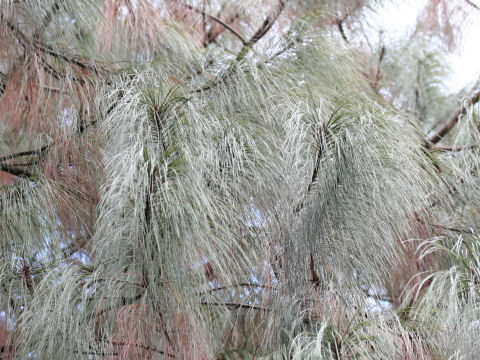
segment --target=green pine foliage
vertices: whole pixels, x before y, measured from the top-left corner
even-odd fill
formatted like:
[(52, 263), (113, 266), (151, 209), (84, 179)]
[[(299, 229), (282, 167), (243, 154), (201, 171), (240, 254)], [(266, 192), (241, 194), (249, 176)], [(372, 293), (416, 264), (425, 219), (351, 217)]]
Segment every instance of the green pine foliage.
[[(470, 359), (480, 357), (479, 328), (480, 225), (478, 85), (454, 94), (446, 93), (447, 55), (442, 36), (433, 37), (428, 31), (416, 31), (405, 40), (374, 44), (367, 55), (358, 30), (370, 12), (382, 7), (384, 1), (226, 1), (0, 0), (0, 293), (0, 358), (79, 359)], [(438, 7), (428, 3), (425, 10), (429, 16), (443, 16)], [(466, 2), (451, 8), (461, 14), (472, 5)]]

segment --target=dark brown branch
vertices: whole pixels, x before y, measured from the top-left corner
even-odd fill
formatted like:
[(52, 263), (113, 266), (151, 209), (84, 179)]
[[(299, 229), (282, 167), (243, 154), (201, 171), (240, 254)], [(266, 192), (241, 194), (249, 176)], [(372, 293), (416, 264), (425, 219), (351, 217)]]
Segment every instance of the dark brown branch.
[(24, 279), (25, 283), (30, 294), (33, 298), (34, 294), (33, 281), (31, 274), (30, 267), (26, 260), (27, 259), (23, 259), (23, 265), (22, 272)]
[(8, 26), (15, 35), (24, 48), (33, 47), (48, 55), (52, 56), (75, 65), (85, 70), (87, 70), (97, 75), (101, 75), (104, 73), (98, 69), (94, 64), (87, 62), (81, 60), (67, 54), (59, 52), (48, 46), (36, 39), (29, 39), (29, 37), (19, 30), (16, 25), (11, 22), (7, 22)]
[(127, 342), (121, 342), (111, 341), (113, 342), (108, 342), (116, 346), (131, 346), (160, 354), (166, 356), (166, 357), (175, 358), (175, 356), (162, 350), (157, 349), (155, 346), (151, 346), (142, 344)]
[[(40, 157), (48, 152), (54, 143), (55, 142), (51, 142), (51, 143), (43, 146), (37, 149), (30, 150), (16, 153), (0, 157), (0, 170), (4, 171), (16, 176), (31, 178), (35, 175), (27, 169), (22, 169), (14, 165), (10, 164), (4, 164), (4, 162), (10, 160), (27, 156), (33, 156), (39, 159)], [(98, 122), (95, 118), (88, 123), (81, 124), (78, 128), (77, 134), (79, 135), (85, 132), (89, 128), (93, 126)], [(104, 115), (108, 115), (115, 108), (118, 102), (114, 102), (107, 110)], [(29, 165), (36, 165), (39, 161), (35, 162), (29, 163)]]
[(474, 233), (473, 230), (474, 229), (468, 229), (456, 228), (432, 223), (428, 222), (429, 225), (433, 227), (458, 233), (462, 233), (471, 235)]
[(3, 74), (5, 73), (0, 72), (0, 97), (5, 92), (7, 83), (7, 75)]
[(460, 117), (466, 113), (468, 106), (476, 104), (480, 99), (480, 90), (473, 95), (473, 96), (468, 99), (467, 103), (463, 106), (446, 122), (445, 122), (443, 126), (436, 131), (428, 139), (429, 144), (435, 144), (439, 142), (458, 122)]
[(316, 290), (320, 285), (320, 279), (315, 269), (314, 261), (312, 252), (310, 252), (310, 262), (309, 266), (310, 268), (311, 278), (310, 280)]
[[(49, 143), (51, 144), (45, 145), (38, 149), (30, 150), (12, 154), (4, 156), (0, 158), (0, 170), (4, 171), (16, 176), (30, 178), (34, 177), (34, 173), (27, 169), (23, 169), (18, 166), (33, 166), (38, 164), (38, 160), (41, 156), (47, 154), (54, 142)], [(24, 164), (6, 164), (3, 162), (17, 158), (24, 157), (26, 156), (34, 156), (37, 160)], [(90, 127), (96, 124), (97, 120), (93, 120), (87, 124), (81, 124), (78, 129), (78, 134), (82, 134), (84, 132)]]
[(207, 17), (213, 21), (217, 22), (219, 24), (228, 30), (241, 41), (243, 45), (247, 45), (247, 42), (240, 33), (239, 33), (234, 29), (227, 23), (216, 17), (212, 15), (206, 14), (205, 12), (190, 5), (185, 4), (184, 6), (191, 10), (192, 10), (202, 15)]
[[(207, 37), (203, 45), (205, 47), (212, 43), (216, 42), (216, 40), (226, 29), (227, 28), (223, 27), (219, 30), (214, 32), (211, 31), (207, 33)], [(229, 25), (233, 24), (240, 16), (240, 15), (241, 14), (237, 13), (235, 15), (225, 20), (225, 23)]]
[(471, 150), (477, 148), (479, 148), (480, 145), (476, 144), (478, 145), (459, 146), (454, 146), (438, 145), (432, 146), (432, 150), (440, 151), (453, 152), (458, 152), (464, 150)]
[[(42, 61), (43, 61), (42, 65), (47, 72), (56, 79), (61, 81), (67, 79), (67, 75), (57, 70), (52, 66), (50, 65), (46, 59), (42, 56), (41, 57)], [(71, 76), (71, 79), (81, 84), (85, 84), (85, 80), (76, 76)]]
[(337, 22), (337, 26), (343, 40), (348, 44), (350, 43), (348, 39), (344, 30), (343, 23), (345, 19), (344, 17), (343, 19), (339, 19)]
[(0, 158), (0, 163), (2, 163), (9, 160), (21, 157), (34, 155), (37, 156), (41, 156), (43, 152), (44, 153), (48, 151), (48, 150), (51, 145), (45, 145), (38, 149), (25, 151), (8, 155)]
[(24, 169), (7, 164), (0, 164), (0, 170), (8, 173), (15, 176), (27, 178), (32, 178), (34, 177), (34, 173), (27, 169)]
[(474, 8), (478, 10), (480, 10), (480, 6), (478, 5), (477, 5), (470, 0), (464, 0), (465, 2)]
[[(236, 58), (236, 62), (241, 62), (245, 57), (254, 44), (258, 42), (271, 28), (280, 15), (283, 10), (285, 5), (283, 0), (279, 0), (279, 9), (275, 17), (271, 18), (268, 15), (267, 17), (262, 25), (255, 33), (249, 41), (245, 42), (242, 36), (241, 40), (244, 45), (241, 50), (238, 54)], [(227, 78), (231, 76), (234, 72), (232, 67), (231, 67), (219, 78), (199, 89), (192, 91), (192, 93), (197, 93), (209, 90), (224, 82)]]
[(278, 10), (275, 16), (272, 18), (268, 15), (260, 27), (254, 34), (251, 38), (244, 46), (237, 56), (236, 61), (242, 61), (252, 47), (254, 45), (261, 39), (265, 36), (274, 24), (282, 12), (285, 7), (285, 4), (283, 0), (279, 0), (278, 5)]
[[(312, 174), (311, 178), (309, 183), (304, 197), (300, 203), (296, 207), (294, 210), (294, 214), (298, 214), (302, 210), (305, 205), (306, 199), (312, 190), (314, 186), (318, 180), (318, 174), (320, 169), (322, 157), (327, 143), (327, 136), (326, 138), (327, 130), (327, 124), (324, 122), (319, 131), (317, 135), (317, 141), (318, 147), (316, 153), (315, 165)], [(330, 116), (332, 117), (336, 114), (334, 113)]]
[(240, 283), (238, 284), (226, 286), (222, 286), (210, 289), (207, 292), (209, 293), (237, 287), (245, 287), (258, 288), (275, 289), (275, 287), (274, 286), (258, 284), (250, 283)]
[(380, 80), (381, 76), (380, 67), (385, 55), (385, 46), (382, 46), (380, 52), (377, 67), (375, 78), (374, 86), (373, 87), (376, 93), (377, 91), (378, 93), (378, 84)]
[(212, 302), (202, 301), (201, 303), (202, 305), (213, 306), (224, 306), (228, 308), (229, 310), (233, 310), (241, 308), (258, 310), (269, 311), (272, 309), (257, 305), (252, 305), (243, 303), (227, 302)]
[(264, 37), (274, 24), (282, 12), (285, 6), (284, 2), (281, 0), (279, 0), (277, 14), (272, 18), (271, 19), (268, 15), (267, 17), (262, 25), (256, 32), (248, 42), (245, 46), (251, 46), (256, 43), (263, 37)]

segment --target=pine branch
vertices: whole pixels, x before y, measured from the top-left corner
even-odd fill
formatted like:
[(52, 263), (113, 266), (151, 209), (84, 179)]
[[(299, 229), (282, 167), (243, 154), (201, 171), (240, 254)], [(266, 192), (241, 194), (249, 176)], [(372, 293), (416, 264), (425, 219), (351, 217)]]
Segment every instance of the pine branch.
[(455, 146), (439, 145), (432, 146), (432, 150), (440, 151), (453, 152), (458, 152), (464, 150), (470, 150), (478, 148), (480, 145), (476, 144), (476, 145), (459, 146)]
[(9, 160), (26, 156), (36, 155), (34, 156), (41, 156), (42, 154), (47, 152), (51, 145), (50, 143), (49, 145), (45, 145), (38, 149), (30, 150), (12, 154), (2, 157), (0, 157), (0, 163), (2, 163)]
[(337, 22), (337, 26), (343, 40), (348, 44), (350, 44), (349, 40), (348, 39), (344, 30), (343, 23), (344, 22), (346, 17), (343, 18), (338, 20)]
[(105, 75), (104, 71), (102, 71), (94, 64), (77, 58), (66, 53), (63, 53), (52, 48), (44, 44), (38, 39), (31, 39), (21, 31), (15, 24), (11, 22), (7, 22), (8, 27), (15, 35), (18, 40), (24, 48), (34, 48), (39, 50), (45, 54), (55, 57), (59, 59), (77, 66), (82, 69), (89, 71), (96, 75)]
[[(47, 13), (42, 22), (42, 25), (36, 29), (33, 35), (34, 38), (39, 38), (39, 34), (47, 28), (53, 19), (53, 17), (60, 9), (60, 3), (65, 0), (56, 0), (52, 5), (51, 9), (47, 11)], [(5, 92), (6, 84), (8, 77), (4, 74), (0, 72), (0, 97)], [(17, 62), (23, 57), (21, 56), (14, 61)], [(16, 27), (10, 27), (12, 30)]]
[(251, 46), (258, 42), (260, 39), (264, 37), (274, 24), (282, 12), (285, 6), (284, 2), (281, 0), (279, 0), (278, 5), (278, 10), (276, 15), (272, 18), (271, 19), (268, 15), (267, 17), (262, 25), (256, 32), (248, 42), (245, 46)]
[(184, 4), (185, 7), (211, 19), (211, 20), (216, 22), (228, 30), (241, 41), (243, 45), (247, 45), (247, 42), (240, 33), (239, 33), (228, 24), (220, 19), (212, 15), (208, 14), (207, 14), (202, 10), (196, 8), (190, 5)]
[(240, 308), (252, 309), (257, 310), (270, 311), (271, 309), (262, 306), (256, 305), (252, 305), (243, 303), (227, 302), (214, 302), (202, 301), (201, 303), (202, 305), (213, 306), (224, 306), (228, 308), (230, 310), (234, 310)]
[(443, 126), (433, 133), (428, 139), (428, 143), (427, 147), (431, 147), (430, 143), (431, 144), (435, 144), (439, 142), (458, 122), (461, 116), (465, 114), (467, 110), (468, 106), (473, 105), (480, 101), (480, 90), (471, 96), (466, 103), (466, 104), (461, 107), (449, 120), (445, 122)]
[(34, 173), (27, 169), (23, 169), (19, 167), (14, 166), (7, 164), (0, 164), (0, 170), (8, 173), (15, 176), (26, 178), (33, 178), (35, 177)]
[(244, 44), (244, 46), (237, 56), (236, 60), (241, 61), (247, 54), (252, 47), (254, 45), (261, 39), (265, 36), (274, 24), (282, 12), (285, 7), (285, 4), (283, 0), (279, 0), (278, 5), (278, 10), (275, 16), (272, 18), (268, 15), (260, 27), (254, 34), (248, 42)]
[(438, 228), (449, 231), (453, 232), (466, 234), (470, 235), (474, 234), (474, 233), (473, 229), (465, 229), (452, 227), (428, 222), (429, 225), (433, 227)]
[[(238, 54), (236, 58), (236, 62), (241, 62), (245, 57), (254, 44), (256, 44), (271, 28), (282, 12), (285, 6), (283, 0), (279, 0), (279, 9), (275, 17), (271, 18), (268, 16), (260, 27), (255, 33), (250, 40), (246, 42), (242, 41), (244, 45), (241, 50)], [(207, 85), (202, 88), (192, 91), (193, 93), (197, 93), (210, 90), (211, 89), (222, 83), (234, 73), (231, 66), (220, 78)]]
[[(216, 42), (217, 37), (223, 33), (226, 29), (225, 27), (222, 27), (222, 29), (218, 31), (214, 32), (208, 32), (206, 41), (204, 43), (204, 47), (208, 46), (210, 44)], [(235, 15), (229, 18), (224, 22), (229, 25), (230, 25), (236, 21), (240, 16), (241, 15), (237, 12)]]
[(375, 92), (378, 93), (378, 84), (381, 78), (381, 74), (380, 70), (381, 64), (384, 58), (386, 49), (385, 46), (382, 46), (381, 49), (379, 56), (376, 73), (375, 77), (375, 81), (373, 87)]
[(464, 0), (465, 2), (474, 8), (478, 10), (480, 10), (480, 6), (477, 5), (470, 0)]
[(270, 289), (275, 289), (275, 287), (273, 286), (260, 284), (248, 283), (241, 283), (237, 284), (224, 286), (221, 286), (214, 288), (208, 290), (207, 292), (210, 293), (223, 290), (228, 289), (239, 287), (261, 288)]
[[(0, 170), (4, 171), (16, 176), (22, 177), (33, 178), (35, 174), (27, 169), (21, 169), (17, 167), (20, 165), (4, 164), (6, 161), (27, 156), (34, 156), (37, 160), (29, 163), (30, 167), (31, 166), (38, 164), (38, 160), (41, 156), (46, 155), (55, 142), (52, 142), (37, 149), (29, 150), (11, 154), (1, 157), (0, 158)], [(83, 134), (89, 128), (96, 125), (97, 121), (96, 119), (92, 119), (88, 124), (81, 124), (78, 128), (77, 135)], [(108, 115), (116, 106), (119, 102), (115, 102), (108, 108), (105, 114)]]
[(5, 73), (0, 72), (0, 96), (3, 95), (6, 89), (7, 79), (7, 75), (3, 74)]
[(22, 275), (23, 273), (25, 283), (30, 294), (33, 298), (34, 294), (33, 281), (31, 274), (30, 267), (26, 260), (24, 259), (23, 258), (23, 262)]
[(311, 275), (312, 276), (310, 280), (316, 290), (320, 285), (320, 279), (315, 269), (314, 261), (312, 252), (310, 252), (310, 265), (309, 263)]

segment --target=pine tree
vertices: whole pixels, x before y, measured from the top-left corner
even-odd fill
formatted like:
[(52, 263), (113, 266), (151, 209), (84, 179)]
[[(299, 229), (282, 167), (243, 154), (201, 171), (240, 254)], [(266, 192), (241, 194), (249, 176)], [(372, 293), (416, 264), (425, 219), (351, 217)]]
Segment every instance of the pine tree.
[(479, 107), (480, 89), (477, 82), (455, 94), (446, 94), (447, 56), (460, 42), (464, 21), (473, 21), (480, 13), (475, 1), (428, 0), (408, 39), (372, 41), (367, 48), (362, 39), (376, 37), (363, 31), (374, 11), (387, 2), (378, 0), (203, 0), (193, 1), (157, 0), (0, 0), (0, 286), (0, 358), (28, 359), (324, 359), (462, 359), (479, 357), (480, 271)]

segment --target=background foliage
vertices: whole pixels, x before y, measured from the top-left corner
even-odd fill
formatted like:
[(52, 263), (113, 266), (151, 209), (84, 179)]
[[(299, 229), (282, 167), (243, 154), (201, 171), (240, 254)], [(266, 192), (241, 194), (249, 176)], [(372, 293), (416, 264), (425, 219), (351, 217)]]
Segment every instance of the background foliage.
[(409, 36), (389, 42), (367, 27), (369, 18), (387, 1), (273, 0), (224, 1), (124, 0), (0, 0), (0, 333), (0, 358), (28, 359), (172, 358), (181, 359), (470, 359), (480, 358), (479, 328), (480, 225), (478, 81), (456, 93), (448, 93), (445, 83), (450, 70), (445, 58), (459, 46), (465, 22), (478, 20), (479, 6), (472, 0), (428, 0)]

